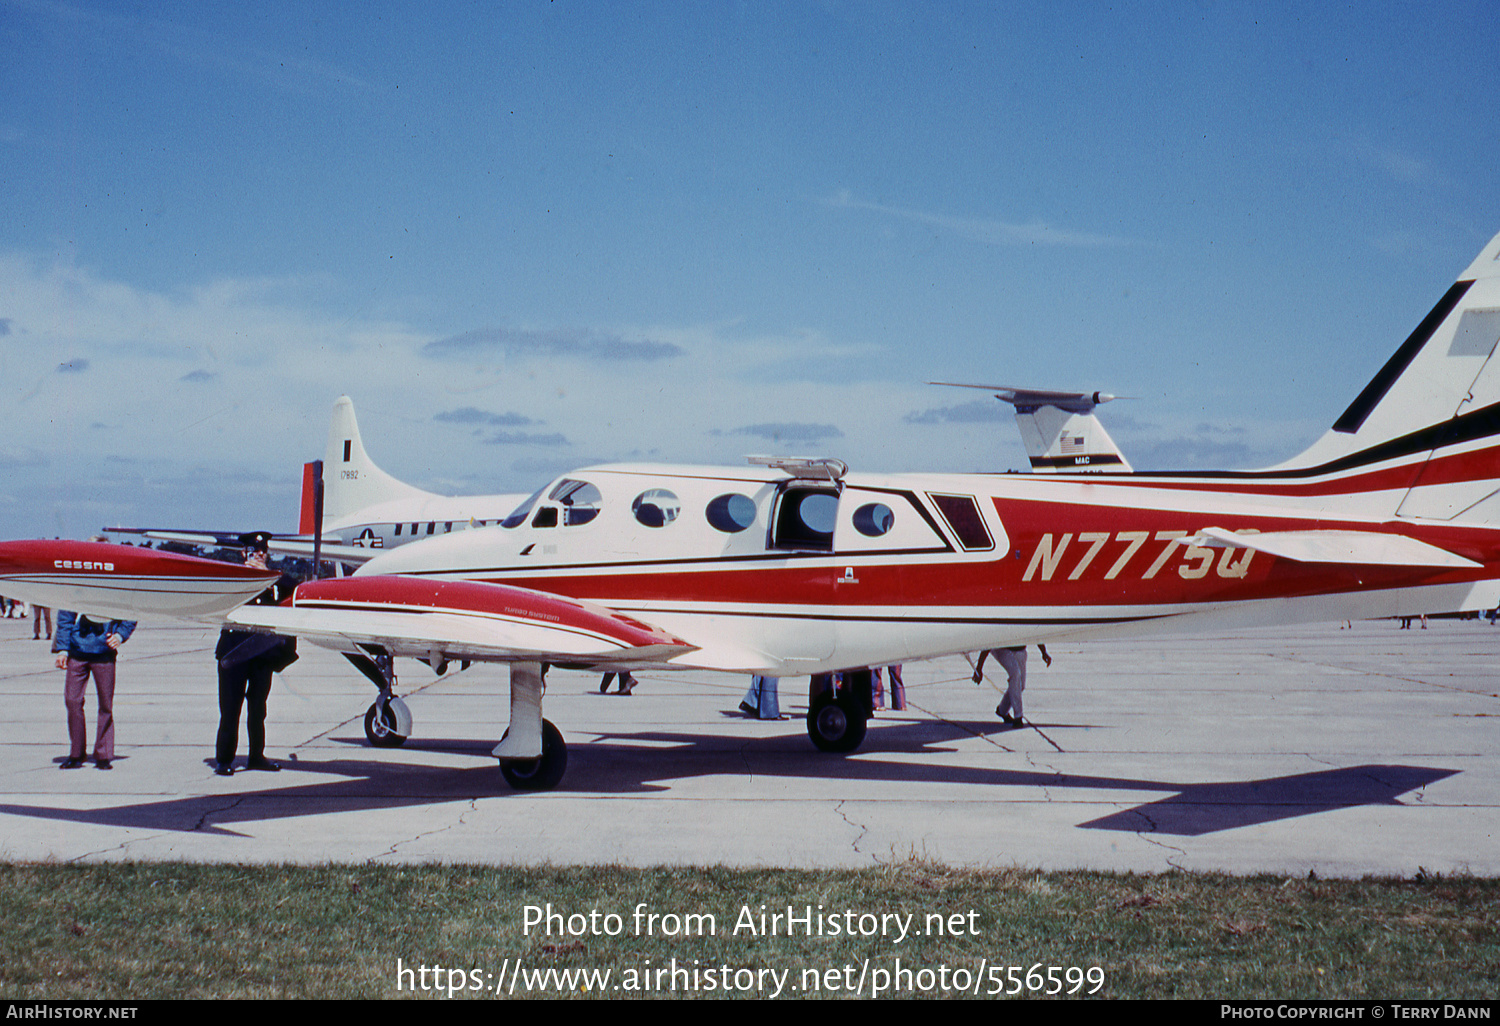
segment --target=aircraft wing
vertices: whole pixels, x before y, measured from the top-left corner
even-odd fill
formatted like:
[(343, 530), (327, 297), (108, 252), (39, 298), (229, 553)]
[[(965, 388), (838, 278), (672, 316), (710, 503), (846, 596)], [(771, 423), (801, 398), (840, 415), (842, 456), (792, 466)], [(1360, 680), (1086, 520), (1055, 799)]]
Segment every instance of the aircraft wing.
[(216, 621), (230, 610), (255, 597), (279, 579), (279, 572), (126, 545), (56, 540), (0, 542), (0, 593), (44, 606), (72, 610), (99, 618)]
[(299, 587), (288, 606), (245, 606), (228, 615), (225, 625), (247, 630), (294, 635), (319, 645), (351, 653), (376, 645), (394, 655), (427, 659), (435, 665), (442, 660), (521, 662), (526, 661), (593, 667), (657, 665), (696, 649), (694, 645), (654, 627), (606, 608), (547, 593), (505, 585), (468, 581), (444, 581), (403, 575), (374, 575), (307, 582)]
[(550, 593), (485, 582), (436, 580), (406, 575), (373, 575), (310, 581), (299, 586), (289, 603), (277, 606), (243, 605), (280, 579), (275, 571), (126, 545), (58, 540), (0, 542), (0, 593), (34, 603), (108, 618), (211, 622), (256, 632), (292, 635), (350, 654), (378, 645), (393, 655), (439, 660), (546, 662), (571, 666), (636, 668), (663, 665), (698, 650), (698, 646), (620, 612)]
[[(245, 532), (154, 528), (107, 527), (105, 533), (131, 535), (204, 547), (241, 548)], [(320, 549), (321, 560), (360, 565), (380, 554), (385, 550), (359, 546), (331, 543), (325, 540)], [(312, 558), (315, 540), (309, 535), (273, 535), (267, 541), (268, 549), (275, 554)]]
[(1246, 548), (1301, 562), (1460, 568), (1476, 568), (1481, 564), (1438, 547), (1403, 535), (1372, 531), (1328, 530), (1282, 531), (1251, 534), (1239, 534), (1218, 528), (1205, 528), (1192, 538), (1184, 539), (1184, 543), (1215, 548)]

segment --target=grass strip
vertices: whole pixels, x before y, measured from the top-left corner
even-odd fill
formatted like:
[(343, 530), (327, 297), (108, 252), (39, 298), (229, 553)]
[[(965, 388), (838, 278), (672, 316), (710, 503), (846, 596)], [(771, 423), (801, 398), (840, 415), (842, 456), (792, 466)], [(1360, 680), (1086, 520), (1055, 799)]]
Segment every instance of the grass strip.
[[(11, 999), (70, 999), (491, 997), (770, 996), (871, 996), (886, 973), (883, 996), (988, 996), (996, 989), (1033, 997), (1052, 989), (1075, 992), (1108, 998), (1307, 999), (1493, 999), (1500, 962), (1500, 881), (1466, 878), (1327, 880), (1187, 874), (1158, 875), (963, 869), (915, 860), (871, 869), (822, 871), (604, 867), (520, 868), (450, 865), (237, 866), (185, 864), (0, 865), (0, 993)], [(1086, 973), (1097, 966), (1101, 987)]]

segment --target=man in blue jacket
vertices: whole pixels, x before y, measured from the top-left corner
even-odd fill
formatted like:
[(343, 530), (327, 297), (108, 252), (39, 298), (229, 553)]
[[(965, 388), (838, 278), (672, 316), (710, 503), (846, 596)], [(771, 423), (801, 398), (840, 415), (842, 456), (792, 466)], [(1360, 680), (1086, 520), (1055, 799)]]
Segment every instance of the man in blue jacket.
[(94, 756), (97, 767), (102, 770), (110, 770), (114, 754), (114, 735), (113, 706), (116, 653), (132, 633), (136, 625), (133, 621), (112, 620), (101, 622), (71, 611), (59, 610), (53, 644), (57, 667), (66, 671), (65, 694), (70, 740), (70, 755), (62, 764), (63, 770), (83, 766), (87, 745), (84, 711), (84, 695), (88, 677), (93, 677), (98, 700), (98, 722)]

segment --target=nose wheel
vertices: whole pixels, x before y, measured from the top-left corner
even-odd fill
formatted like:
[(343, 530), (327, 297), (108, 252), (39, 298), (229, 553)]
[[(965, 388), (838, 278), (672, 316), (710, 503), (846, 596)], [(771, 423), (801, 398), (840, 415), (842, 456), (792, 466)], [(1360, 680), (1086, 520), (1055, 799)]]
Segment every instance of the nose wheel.
[(380, 694), (364, 716), (364, 729), (368, 741), (373, 747), (392, 748), (401, 746), (412, 733), (412, 715), (403, 700), (393, 694), (396, 678), (393, 659), (387, 651), (377, 646), (365, 646), (366, 653), (344, 653), (346, 659), (378, 688)]
[(369, 707), (364, 718), (364, 728), (367, 739), (372, 746), (382, 748), (397, 748), (405, 743), (410, 733), (411, 715), (404, 702), (399, 697), (392, 697), (384, 703), (378, 700)]

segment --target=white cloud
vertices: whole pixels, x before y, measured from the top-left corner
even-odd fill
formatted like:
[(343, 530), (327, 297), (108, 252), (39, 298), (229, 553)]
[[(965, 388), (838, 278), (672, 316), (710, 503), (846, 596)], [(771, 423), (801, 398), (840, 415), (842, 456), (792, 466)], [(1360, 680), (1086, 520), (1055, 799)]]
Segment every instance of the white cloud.
[[(110, 524), (286, 529), (295, 522), (301, 463), (323, 456), (330, 406), (341, 393), (355, 398), (367, 450), (388, 472), (435, 491), (529, 492), (556, 474), (589, 463), (629, 460), (739, 465), (747, 452), (834, 456), (860, 471), (989, 471), (1025, 466), (1025, 456), (1007, 416), (993, 421), (966, 409), (938, 407), (948, 393), (923, 383), (859, 377), (885, 365), (874, 347), (827, 338), (817, 332), (754, 333), (737, 324), (609, 326), (530, 330), (534, 338), (648, 341), (673, 355), (657, 359), (616, 359), (587, 347), (560, 354), (542, 346), (437, 359), (425, 354), (439, 336), (409, 324), (333, 314), (316, 306), (316, 292), (297, 280), (219, 281), (167, 293), (136, 288), (78, 268), (43, 264), (20, 254), (0, 254), (0, 309), (13, 331), (0, 345), (0, 462), (7, 466), (6, 498), (0, 502), (0, 538), (54, 533), (81, 537)], [(1187, 450), (1178, 465), (1212, 457), (1259, 454), (1276, 425), (1229, 437), (1199, 426), (1194, 421), (1142, 433), (1116, 432), (1125, 452), (1169, 456), (1169, 445)], [(84, 373), (56, 373), (69, 360), (88, 361)]]
[(1059, 227), (1040, 220), (1023, 223), (1015, 223), (985, 218), (952, 216), (858, 200), (847, 190), (842, 190), (826, 202), (835, 207), (867, 210), (919, 224), (985, 244), (1007, 246), (1037, 245), (1096, 248), (1141, 245), (1135, 241), (1120, 237)]
[[(37, 502), (30, 529), (85, 534), (102, 527), (97, 518), (183, 525), (282, 527), (294, 518), (301, 462), (322, 456), (329, 408), (340, 393), (354, 397), (370, 454), (391, 473), (434, 490), (445, 481), (474, 478), (481, 492), (528, 491), (569, 465), (620, 459), (736, 463), (749, 451), (816, 448), (862, 469), (911, 469), (931, 464), (926, 442), (900, 425), (901, 416), (930, 396), (921, 383), (810, 381), (810, 366), (867, 365), (869, 349), (830, 340), (813, 331), (756, 335), (733, 325), (527, 329), (521, 339), (569, 342), (568, 346), (518, 345), (499, 357), (488, 344), (439, 360), (428, 355), (438, 336), (408, 324), (336, 316), (316, 306), (316, 291), (300, 280), (221, 280), (167, 292), (139, 289), (89, 271), (0, 253), (0, 308), (14, 332), (0, 349), (0, 431), (26, 471)], [(109, 456), (129, 456), (133, 474), (99, 477), (93, 469)], [(747, 425), (796, 426), (769, 439), (733, 433)], [(969, 469), (962, 445), (948, 441), (943, 469)], [(16, 537), (18, 525), (0, 522), (0, 537)], [(86, 373), (57, 374), (67, 360)]]

